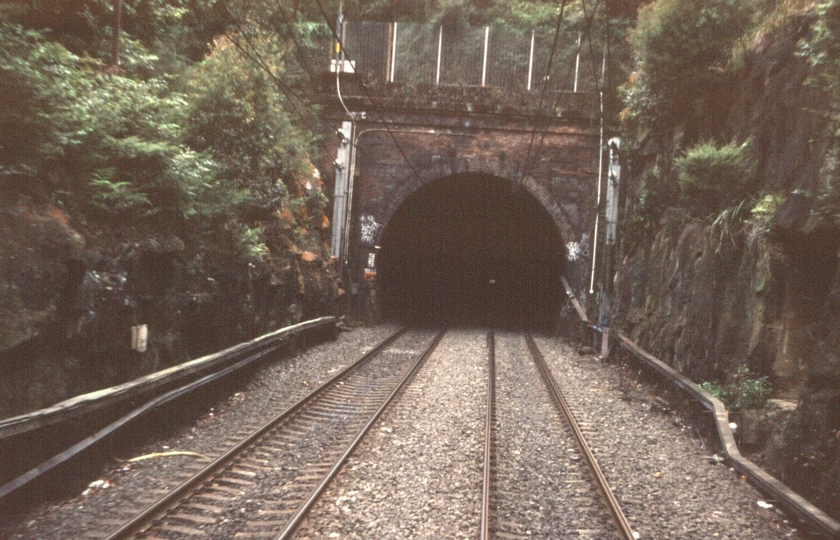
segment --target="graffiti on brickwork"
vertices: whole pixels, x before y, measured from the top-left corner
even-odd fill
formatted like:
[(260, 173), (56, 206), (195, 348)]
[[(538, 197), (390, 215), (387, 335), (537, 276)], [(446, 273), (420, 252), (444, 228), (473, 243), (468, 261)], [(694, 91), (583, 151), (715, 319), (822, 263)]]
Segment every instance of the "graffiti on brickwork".
[(566, 246), (567, 250), (567, 261), (577, 261), (581, 254), (581, 250), (579, 242), (568, 242)]
[(587, 258), (590, 254), (589, 235), (585, 233), (581, 237), (580, 242), (569, 242), (566, 244), (567, 254), (567, 261), (573, 262), (583, 258)]
[(375, 221), (374, 217), (370, 215), (361, 216), (360, 222), (361, 234), (361, 239), (364, 244), (373, 245), (375, 240), (376, 233), (381, 225)]

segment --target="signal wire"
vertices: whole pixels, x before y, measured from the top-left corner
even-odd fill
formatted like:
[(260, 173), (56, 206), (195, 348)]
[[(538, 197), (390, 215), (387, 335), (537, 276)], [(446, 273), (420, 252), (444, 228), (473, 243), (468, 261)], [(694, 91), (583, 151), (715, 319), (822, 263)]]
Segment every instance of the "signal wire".
[[(587, 31), (587, 41), (590, 53), (590, 62), (593, 72), (593, 77), (599, 97), (600, 127), (599, 150), (599, 162), (596, 211), (596, 217), (593, 234), (593, 240), (592, 263), (590, 283), (590, 295), (594, 293), (594, 286), (596, 266), (599, 223), (602, 193), (603, 160), (604, 156), (604, 89), (609, 41), (609, 14), (605, 8), (606, 26), (606, 31), (604, 47), (604, 54), (602, 62), (601, 79), (599, 84), (596, 68), (594, 62), (594, 54), (591, 37), (591, 33)], [(592, 13), (593, 20), (597, 9), (598, 5), (597, 1)], [(586, 9), (585, 0), (582, 0), (584, 15), (586, 17)]]
[(316, 129), (308, 119), (309, 117), (303, 113), (301, 109), (291, 98), (294, 98), (307, 108), (318, 121), (325, 126), (332, 127), (324, 121), (321, 120), (317, 110), (305, 99), (295, 93), (293, 88), (291, 87), (275, 74), (273, 70), (266, 62), (247, 37), (240, 24), (235, 25), (248, 44), (247, 48), (235, 37), (229, 36), (230, 41), (236, 49), (270, 77), (279, 88), (283, 95), (287, 97), (287, 101), (302, 123), (313, 133), (317, 133), (321, 130)]
[(298, 41), (294, 27), (289, 16), (285, 11), (282, 5), (282, 2), (278, 1), (277, 6), (278, 10), (283, 21), (294, 44), (299, 62), (306, 72), (310, 80), (313, 84), (317, 81), (315, 77), (303, 50), (302, 46)]
[[(410, 167), (415, 177), (419, 180), (421, 179), (418, 169), (411, 161), (397, 140), (389, 125), (390, 123), (385, 121), (384, 117), (381, 112), (376, 106), (372, 96), (365, 85), (361, 85), (362, 89), (369, 101), (374, 112), (379, 119), (378, 123), (382, 125), (386, 130), (396, 147), (402, 157)], [(338, 44), (345, 57), (352, 63), (352, 57), (348, 52), (344, 45), (343, 41), (338, 34), (336, 30), (330, 27), (334, 38)], [(320, 12), (329, 26), (330, 20), (320, 0), (314, 0)], [(340, 66), (336, 66), (337, 71)], [(339, 92), (339, 98), (341, 98), (340, 91)]]

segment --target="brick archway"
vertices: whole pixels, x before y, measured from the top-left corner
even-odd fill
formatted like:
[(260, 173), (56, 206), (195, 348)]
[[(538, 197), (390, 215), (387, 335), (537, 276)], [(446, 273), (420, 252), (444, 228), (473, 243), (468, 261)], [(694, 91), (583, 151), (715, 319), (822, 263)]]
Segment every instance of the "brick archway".
[(498, 161), (494, 162), (482, 162), (481, 167), (471, 168), (466, 160), (461, 166), (434, 166), (419, 170), (417, 174), (413, 174), (399, 182), (400, 187), (395, 190), (384, 206), (382, 215), (378, 216), (382, 225), (377, 228), (374, 237), (374, 243), (378, 243), (383, 233), (394, 214), (406, 201), (413, 194), (428, 183), (444, 179), (455, 175), (469, 173), (489, 175), (506, 180), (515, 188), (525, 189), (531, 196), (535, 198), (552, 219), (559, 231), (564, 243), (576, 237), (570, 218), (563, 208), (554, 200), (550, 193), (531, 176), (527, 175), (518, 180), (514, 180), (519, 175), (514, 171), (502, 171), (503, 164)]

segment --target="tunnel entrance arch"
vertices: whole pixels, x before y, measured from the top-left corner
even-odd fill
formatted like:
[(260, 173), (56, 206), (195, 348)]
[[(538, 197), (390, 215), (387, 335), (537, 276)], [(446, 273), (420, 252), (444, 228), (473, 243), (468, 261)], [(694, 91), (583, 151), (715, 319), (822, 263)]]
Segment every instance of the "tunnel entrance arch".
[(385, 318), (411, 323), (492, 325), (504, 327), (549, 329), (557, 319), (565, 297), (561, 280), (567, 259), (562, 224), (539, 197), (521, 185), (505, 178), (483, 173), (461, 173), (446, 176), (424, 183), (405, 196), (393, 198), (400, 202), (389, 211), (385, 225), (377, 236), (377, 287), (381, 313)]

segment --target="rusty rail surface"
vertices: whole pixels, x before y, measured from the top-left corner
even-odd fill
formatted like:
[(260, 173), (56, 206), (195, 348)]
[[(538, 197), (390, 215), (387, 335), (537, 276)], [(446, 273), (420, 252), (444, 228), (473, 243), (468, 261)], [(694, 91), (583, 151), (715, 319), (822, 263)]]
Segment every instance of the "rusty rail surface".
[[(743, 456), (740, 452), (729, 424), (728, 413), (722, 402), (713, 396), (703, 391), (692, 381), (643, 349), (621, 332), (616, 332), (618, 344), (679, 388), (683, 392), (713, 413), (719, 440), (727, 461), (731, 466), (745, 476), (762, 492), (825, 538), (833, 540), (840, 540), (840, 523), (832, 518), (777, 479)], [(583, 323), (599, 331), (604, 330), (589, 321), (564, 277), (563, 283), (567, 293)]]
[(332, 480), (338, 473), (360, 442), (394, 399), (413, 377), (435, 350), (440, 342), (446, 334), (448, 330), (444, 328), (435, 337), (420, 355), (379, 408), (372, 416), (355, 438), (315, 489), (289, 520), (281, 532), (273, 540), (285, 540), (289, 538)]
[(192, 491), (232, 463), (241, 455), (256, 444), (268, 433), (283, 422), (296, 414), (357, 368), (378, 354), (407, 332), (408, 328), (403, 328), (391, 335), (370, 351), (340, 371), (295, 403), (271, 419), (197, 473), (107, 536), (107, 540), (119, 540), (133, 537), (154, 521), (184, 500)]

